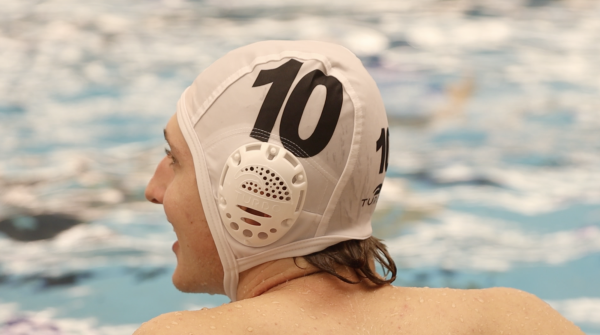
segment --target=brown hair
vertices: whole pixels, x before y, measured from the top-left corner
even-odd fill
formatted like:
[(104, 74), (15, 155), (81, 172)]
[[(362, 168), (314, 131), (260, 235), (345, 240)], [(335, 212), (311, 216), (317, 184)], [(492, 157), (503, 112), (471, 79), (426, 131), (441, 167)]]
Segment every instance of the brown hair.
[[(396, 278), (397, 270), (395, 263), (389, 254), (385, 245), (381, 240), (374, 237), (370, 237), (364, 240), (350, 240), (341, 242), (318, 252), (303, 256), (307, 262), (321, 270), (330, 274), (347, 283), (354, 284), (358, 284), (365, 278), (377, 285), (380, 285), (392, 283)], [(341, 266), (354, 272), (359, 279), (358, 281), (353, 281), (339, 274), (335, 269)], [(383, 267), (383, 279), (372, 267), (372, 260), (376, 261)], [(385, 279), (390, 273), (391, 275), (390, 279)]]

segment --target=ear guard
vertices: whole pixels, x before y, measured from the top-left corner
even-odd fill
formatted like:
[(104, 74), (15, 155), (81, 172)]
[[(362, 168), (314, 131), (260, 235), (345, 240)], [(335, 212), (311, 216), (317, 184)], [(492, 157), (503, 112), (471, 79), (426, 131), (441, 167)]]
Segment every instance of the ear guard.
[(307, 180), (305, 171), (299, 160), (290, 152), (277, 144), (256, 142), (242, 146), (233, 152), (227, 160), (220, 178), (218, 206), (222, 221), (226, 229), (236, 240), (244, 245), (254, 247), (261, 247), (274, 243), (286, 234), (295, 223), (303, 207), (307, 188)]

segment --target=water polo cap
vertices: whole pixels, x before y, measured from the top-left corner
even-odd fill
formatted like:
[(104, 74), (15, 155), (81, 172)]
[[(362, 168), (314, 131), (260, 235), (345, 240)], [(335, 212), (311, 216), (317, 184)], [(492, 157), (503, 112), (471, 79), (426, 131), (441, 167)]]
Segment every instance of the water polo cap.
[(232, 301), (236, 300), (239, 273), (267, 261), (310, 254), (345, 240), (369, 238), (372, 232), (371, 219), (387, 167), (388, 145), (388, 124), (383, 103), (376, 85), (357, 57), (341, 46), (317, 41), (267, 41), (253, 44), (231, 51), (202, 72), (184, 92), (177, 105), (178, 123), (193, 156), (199, 192), (207, 221), (223, 266), (225, 291)]

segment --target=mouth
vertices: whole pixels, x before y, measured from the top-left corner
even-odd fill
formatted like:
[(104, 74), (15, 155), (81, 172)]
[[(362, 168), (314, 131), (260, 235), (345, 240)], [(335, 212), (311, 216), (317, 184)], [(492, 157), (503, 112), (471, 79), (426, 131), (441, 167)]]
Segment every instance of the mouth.
[[(179, 248), (179, 243), (177, 239), (173, 244), (172, 246), (172, 250), (176, 255)], [(173, 231), (174, 233), (175, 231), (175, 229), (173, 223), (169, 220), (167, 218), (167, 221), (171, 224)]]

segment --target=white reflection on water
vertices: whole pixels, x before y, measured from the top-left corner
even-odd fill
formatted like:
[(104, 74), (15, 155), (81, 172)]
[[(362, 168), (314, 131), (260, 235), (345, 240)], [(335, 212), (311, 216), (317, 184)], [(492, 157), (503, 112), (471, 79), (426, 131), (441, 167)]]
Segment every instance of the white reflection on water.
[[(343, 44), (358, 54), (376, 80), (384, 97), (392, 125), (392, 150), (388, 179), (383, 187), (375, 230), (382, 232), (405, 273), (443, 269), (459, 272), (472, 271), (477, 285), (485, 286), (488, 272), (499, 272), (521, 278), (523, 288), (539, 278), (522, 271), (526, 266), (544, 266), (562, 271), (560, 289), (535, 292), (589, 331), (600, 332), (595, 312), (600, 293), (593, 281), (599, 270), (576, 263), (600, 255), (600, 162), (598, 134), (600, 130), (600, 65), (597, 61), (600, 36), (599, 6), (595, 2), (497, 1), (322, 1), (204, 1), (101, 2), (4, 0), (0, 14), (0, 218), (14, 235), (55, 227), (38, 220), (41, 214), (59, 212), (82, 223), (50, 239), (24, 243), (0, 237), (0, 322), (22, 315), (35, 324), (55, 323), (63, 334), (130, 333), (133, 326), (162, 312), (220, 303), (205, 295), (189, 299), (166, 290), (174, 261), (170, 248), (174, 236), (159, 207), (144, 203), (143, 189), (161, 155), (162, 128), (175, 107), (179, 95), (204, 67), (235, 47), (266, 39), (317, 39)], [(135, 313), (119, 305), (124, 296), (147, 309)], [(160, 297), (160, 304), (146, 300), (150, 294)]]

